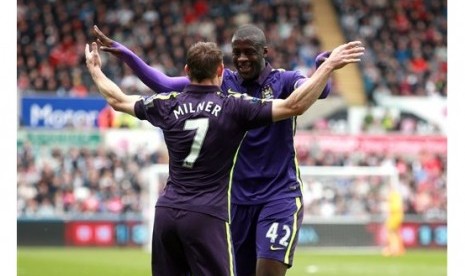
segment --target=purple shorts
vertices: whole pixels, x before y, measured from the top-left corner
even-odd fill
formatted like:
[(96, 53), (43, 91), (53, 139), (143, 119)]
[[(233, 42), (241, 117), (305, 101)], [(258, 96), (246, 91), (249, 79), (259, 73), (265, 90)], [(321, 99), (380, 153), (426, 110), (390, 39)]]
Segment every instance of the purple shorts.
[(230, 224), (223, 220), (206, 214), (173, 208), (161, 207), (156, 207), (152, 241), (152, 254), (151, 258), (152, 268), (152, 275), (164, 275), (168, 276), (185, 275), (235, 275), (235, 268), (230, 228)]
[(232, 204), (231, 212), (232, 218), (231, 228), (234, 245), (237, 275), (250, 275), (255, 273), (257, 258), (273, 259), (281, 262), (291, 267), (293, 262), (294, 251), (297, 244), (298, 232), (302, 224), (303, 216), (303, 208), (301, 198), (286, 198), (271, 202), (259, 205), (240, 205)]

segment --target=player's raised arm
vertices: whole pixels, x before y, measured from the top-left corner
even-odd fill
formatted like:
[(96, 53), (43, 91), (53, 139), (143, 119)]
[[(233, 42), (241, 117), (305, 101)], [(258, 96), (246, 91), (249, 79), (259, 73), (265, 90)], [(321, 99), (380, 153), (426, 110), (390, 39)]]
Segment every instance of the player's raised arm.
[[(315, 69), (318, 69), (321, 64), (328, 58), (331, 53), (330, 51), (326, 51), (318, 54), (315, 60)], [(328, 79), (328, 80), (323, 90), (319, 96), (319, 99), (325, 99), (330, 94), (332, 85), (331, 84), (331, 79)], [(297, 88), (304, 83), (307, 79), (308, 78), (301, 78), (303, 79), (299, 79), (296, 83), (295, 88)]]
[(112, 107), (114, 109), (118, 111), (124, 112), (129, 114), (135, 116), (134, 107), (135, 102), (140, 99), (140, 96), (129, 96), (123, 93), (119, 87), (112, 81), (108, 79), (101, 69), (102, 63), (98, 51), (98, 47), (96, 42), (93, 42), (91, 46), (92, 47), (91, 51), (89, 48), (89, 44), (86, 44), (85, 50), (86, 64), (91, 76), (95, 83), (100, 93)]
[(158, 70), (150, 66), (141, 59), (133, 52), (123, 45), (107, 37), (98, 27), (94, 25), (93, 32), (96, 37), (97, 41), (100, 46), (100, 50), (110, 53), (117, 57), (127, 64), (134, 72), (139, 79), (151, 89), (157, 92), (182, 91), (185, 86), (190, 83), (187, 77), (180, 76), (178, 77), (170, 77)]
[(295, 90), (289, 97), (284, 100), (274, 100), (272, 109), (273, 115), (273, 121), (278, 121), (293, 116), (301, 115), (317, 100), (331, 75), (332, 72), (352, 63), (359, 63), (361, 57), (364, 53), (365, 49), (360, 41), (353, 41), (348, 43), (340, 45), (333, 50), (329, 56), (319, 67), (314, 74)]

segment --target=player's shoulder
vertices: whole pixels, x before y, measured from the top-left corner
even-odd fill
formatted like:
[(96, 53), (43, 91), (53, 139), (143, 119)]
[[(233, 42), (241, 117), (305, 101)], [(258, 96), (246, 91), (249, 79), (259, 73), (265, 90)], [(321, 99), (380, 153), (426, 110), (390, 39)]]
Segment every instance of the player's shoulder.
[(175, 98), (179, 96), (180, 94), (180, 92), (176, 91), (172, 91), (170, 92), (165, 92), (157, 93), (147, 97), (146, 99), (148, 100), (151, 99), (166, 100)]
[(271, 71), (271, 73), (282, 76), (291, 76), (304, 77), (304, 76), (300, 71), (294, 70), (287, 70), (283, 68), (273, 68)]
[(262, 103), (266, 100), (255, 97), (249, 95), (245, 93), (242, 93), (236, 92), (230, 89), (228, 89), (228, 93), (226, 97), (227, 97), (229, 101), (235, 101), (247, 103)]
[(238, 98), (242, 95), (246, 95), (242, 93), (241, 93), (230, 87), (228, 87), (226, 91), (224, 92), (226, 92), (226, 96), (231, 97)]
[(274, 68), (270, 71), (272, 72), (280, 74), (278, 73), (290, 72), (283, 68)]
[(301, 80), (307, 78), (299, 71), (292, 70), (288, 70), (281, 68), (275, 68), (277, 69), (272, 69), (267, 78), (267, 82), (273, 84), (279, 84), (283, 85), (282, 91), (280, 92), (285, 93), (294, 90), (296, 86), (296, 83)]
[(237, 75), (238, 74), (237, 71), (234, 71), (228, 68), (225, 68), (223, 74), (223, 80), (226, 79), (228, 79), (235, 78)]
[(180, 92), (174, 91), (170, 92), (166, 92), (158, 93), (148, 96), (145, 96), (143, 99), (144, 105), (151, 105), (154, 101), (159, 100), (164, 101), (174, 99), (179, 96)]

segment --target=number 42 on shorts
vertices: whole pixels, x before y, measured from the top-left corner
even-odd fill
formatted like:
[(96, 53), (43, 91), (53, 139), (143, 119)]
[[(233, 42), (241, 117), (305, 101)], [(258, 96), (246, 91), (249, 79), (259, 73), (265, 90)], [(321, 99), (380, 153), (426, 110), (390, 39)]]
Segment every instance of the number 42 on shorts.
[(272, 244), (270, 247), (271, 250), (285, 250), (289, 243), (288, 241), (291, 234), (291, 229), (287, 224), (281, 225), (281, 228), (284, 233), (284, 235), (278, 240), (278, 244), (277, 245), (275, 244), (277, 239), (278, 239), (278, 232), (280, 229), (280, 224), (276, 222), (271, 225), (266, 234), (266, 237), (270, 239), (270, 243)]

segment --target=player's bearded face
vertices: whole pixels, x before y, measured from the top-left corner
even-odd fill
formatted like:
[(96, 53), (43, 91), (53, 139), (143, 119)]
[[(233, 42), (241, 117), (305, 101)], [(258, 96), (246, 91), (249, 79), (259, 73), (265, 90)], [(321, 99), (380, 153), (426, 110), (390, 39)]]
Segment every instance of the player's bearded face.
[(235, 39), (232, 44), (232, 53), (233, 63), (235, 67), (239, 74), (243, 79), (248, 80), (256, 79), (259, 75), (264, 66), (264, 51), (262, 47), (256, 45), (251, 41), (247, 39), (243, 40), (239, 39)]

